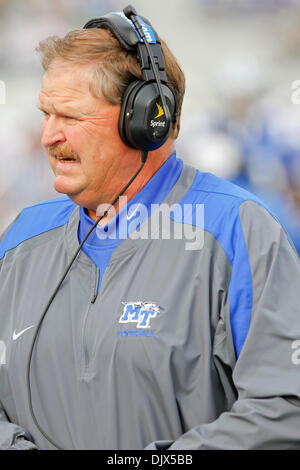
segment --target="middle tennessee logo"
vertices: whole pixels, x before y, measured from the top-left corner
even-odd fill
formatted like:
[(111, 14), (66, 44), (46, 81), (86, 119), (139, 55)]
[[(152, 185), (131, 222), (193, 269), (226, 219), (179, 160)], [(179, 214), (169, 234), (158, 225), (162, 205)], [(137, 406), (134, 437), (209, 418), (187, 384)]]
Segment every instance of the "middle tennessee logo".
[(160, 307), (156, 305), (156, 304), (152, 302), (140, 301), (134, 302), (121, 302), (124, 306), (122, 315), (119, 320), (119, 323), (128, 323), (135, 322), (137, 323), (136, 328), (150, 328), (150, 322), (151, 318), (155, 318), (160, 311)]

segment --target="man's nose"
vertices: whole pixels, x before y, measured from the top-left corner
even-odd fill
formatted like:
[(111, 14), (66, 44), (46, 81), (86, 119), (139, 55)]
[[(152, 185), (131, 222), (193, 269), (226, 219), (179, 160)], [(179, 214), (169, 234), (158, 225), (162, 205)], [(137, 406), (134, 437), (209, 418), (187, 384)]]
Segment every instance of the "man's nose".
[(48, 117), (48, 119), (44, 119), (44, 122), (43, 122), (41, 135), (42, 137), (41, 141), (43, 146), (47, 148), (48, 147), (57, 143), (66, 141), (66, 138), (63, 131), (58, 119), (54, 116), (53, 115)]

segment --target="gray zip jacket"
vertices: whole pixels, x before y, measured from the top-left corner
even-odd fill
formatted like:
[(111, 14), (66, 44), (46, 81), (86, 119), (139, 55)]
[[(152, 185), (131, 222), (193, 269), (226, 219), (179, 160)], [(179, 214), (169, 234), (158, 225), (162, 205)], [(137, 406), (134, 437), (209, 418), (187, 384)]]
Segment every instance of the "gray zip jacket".
[[(32, 402), (35, 414), (42, 427), (63, 449), (300, 449), (300, 265), (296, 251), (281, 225), (256, 197), (224, 180), (184, 165), (181, 175), (164, 202), (177, 207), (172, 214), (161, 216), (166, 223), (146, 236), (156, 213), (143, 223), (139, 233), (122, 241), (113, 253), (98, 292), (98, 269), (85, 253), (81, 252), (55, 298), (42, 324), (33, 353), (31, 373)], [(0, 449), (55, 449), (35, 426), (29, 410), (26, 382), (26, 370), (29, 351), (36, 326), (51, 295), (78, 246), (79, 208), (65, 196), (25, 209), (3, 235), (0, 243)], [(169, 222), (169, 237), (164, 237)]]

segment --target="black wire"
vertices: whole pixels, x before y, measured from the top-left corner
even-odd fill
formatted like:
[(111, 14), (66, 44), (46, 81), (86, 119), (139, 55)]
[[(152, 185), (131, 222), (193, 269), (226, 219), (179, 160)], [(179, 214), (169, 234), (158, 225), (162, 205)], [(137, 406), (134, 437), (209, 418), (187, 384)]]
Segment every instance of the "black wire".
[(33, 409), (31, 389), (30, 380), (30, 371), (33, 352), (37, 337), (43, 321), (48, 311), (64, 280), (69, 272), (81, 249), (83, 245), (89, 236), (98, 224), (102, 219), (115, 204), (128, 188), (141, 171), (143, 168), (146, 162), (148, 154), (148, 151), (142, 151), (142, 163), (137, 171), (126, 185), (118, 195), (112, 202), (105, 211), (96, 221), (92, 227), (82, 241), (58, 284), (49, 300), (47, 305), (43, 312), (38, 324), (32, 341), (27, 364), (27, 370), (26, 375), (28, 399), (29, 407), (31, 416), (35, 424), (43, 436), (55, 447), (59, 450), (65, 450), (57, 444), (43, 429), (38, 422)]

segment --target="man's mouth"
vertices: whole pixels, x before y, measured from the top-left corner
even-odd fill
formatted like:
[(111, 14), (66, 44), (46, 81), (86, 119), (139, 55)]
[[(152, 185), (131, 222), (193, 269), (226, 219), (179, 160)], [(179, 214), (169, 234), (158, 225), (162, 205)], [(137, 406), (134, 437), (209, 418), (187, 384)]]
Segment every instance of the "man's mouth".
[(64, 156), (54, 155), (54, 157), (60, 162), (77, 163), (80, 161), (76, 158), (71, 156), (66, 156), (68, 157)]

